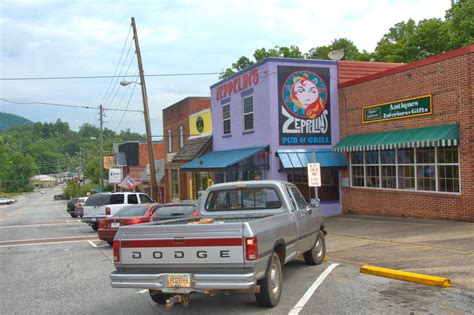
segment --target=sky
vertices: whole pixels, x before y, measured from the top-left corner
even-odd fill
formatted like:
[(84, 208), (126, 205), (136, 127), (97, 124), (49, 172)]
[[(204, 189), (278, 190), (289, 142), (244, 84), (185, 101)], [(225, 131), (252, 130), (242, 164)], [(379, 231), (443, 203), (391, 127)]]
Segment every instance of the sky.
[[(412, 18), (416, 21), (428, 18), (443, 18), (452, 0), (397, 0), (349, 1), (337, 0), (327, 1), (213, 0), (93, 1), (3, 0), (0, 4), (0, 78), (86, 76), (117, 76), (117, 78), (60, 80), (0, 80), (0, 98), (4, 99), (96, 107), (101, 104), (107, 109), (143, 110), (140, 86), (133, 84), (123, 88), (119, 83), (123, 75), (137, 75), (138, 69), (130, 32), (131, 16), (135, 17), (145, 74), (152, 75), (198, 73), (219, 73), (243, 55), (251, 57), (256, 48), (297, 45), (303, 53), (316, 46), (329, 45), (333, 39), (344, 37), (352, 40), (357, 47), (372, 52), (383, 35), (395, 24)], [(209, 86), (219, 81), (218, 74), (206, 75), (154, 76), (145, 78), (149, 103), (152, 135), (162, 135), (162, 110), (188, 96), (210, 96)], [(36, 122), (53, 122), (59, 119), (68, 123), (74, 131), (85, 122), (99, 126), (99, 115), (97, 109), (58, 107), (35, 104), (17, 104), (0, 100), (0, 111), (19, 115)], [(145, 133), (143, 113), (134, 112), (120, 112), (108, 110), (104, 119), (104, 127), (118, 131), (129, 128), (133, 131)]]

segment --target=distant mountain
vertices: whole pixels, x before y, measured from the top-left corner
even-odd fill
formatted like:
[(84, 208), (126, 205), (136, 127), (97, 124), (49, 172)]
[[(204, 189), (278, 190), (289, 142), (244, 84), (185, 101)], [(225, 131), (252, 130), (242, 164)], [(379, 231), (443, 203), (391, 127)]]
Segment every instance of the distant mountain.
[(27, 125), (34, 123), (33, 122), (27, 119), (17, 115), (6, 113), (4, 113), (0, 112), (0, 132), (3, 131), (16, 127), (19, 127)]

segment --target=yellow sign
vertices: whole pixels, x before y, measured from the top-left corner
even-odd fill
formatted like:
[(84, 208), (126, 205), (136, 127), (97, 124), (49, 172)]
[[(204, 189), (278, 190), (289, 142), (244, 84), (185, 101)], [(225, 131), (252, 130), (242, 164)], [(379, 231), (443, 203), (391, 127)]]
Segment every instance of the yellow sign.
[(195, 113), (189, 116), (189, 132), (190, 130), (189, 138), (195, 138), (203, 136), (208, 136), (212, 134), (212, 124), (210, 108), (197, 113)]

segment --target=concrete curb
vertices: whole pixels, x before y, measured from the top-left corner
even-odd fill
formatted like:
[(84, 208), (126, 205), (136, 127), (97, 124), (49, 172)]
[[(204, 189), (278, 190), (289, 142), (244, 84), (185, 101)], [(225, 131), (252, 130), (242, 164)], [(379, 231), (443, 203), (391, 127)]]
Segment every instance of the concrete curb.
[(441, 277), (419, 274), (408, 272), (390, 269), (372, 266), (360, 266), (360, 272), (363, 273), (379, 276), (391, 278), (405, 281), (418, 283), (427, 285), (443, 287), (447, 288), (452, 286), (450, 279)]

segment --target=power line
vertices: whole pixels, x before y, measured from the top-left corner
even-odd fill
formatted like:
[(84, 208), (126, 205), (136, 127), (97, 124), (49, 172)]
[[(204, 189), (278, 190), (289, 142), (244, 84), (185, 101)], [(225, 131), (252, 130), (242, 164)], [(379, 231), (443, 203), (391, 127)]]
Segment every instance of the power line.
[[(125, 110), (129, 110), (128, 109), (129, 106), (134, 92), (137, 84), (134, 84), (133, 88), (131, 93), (127, 104), (125, 108)], [(126, 113), (127, 112), (123, 112), (122, 116), (117, 126), (114, 131), (114, 132), (118, 132), (117, 131), (121, 124)]]
[[(69, 76), (47, 77), (12, 77), (0, 78), (0, 81), (17, 81), (38, 80), (64, 80), (87, 79), (102, 79), (115, 78), (118, 76), (108, 75), (100, 75), (96, 76)], [(219, 75), (221, 72), (197, 72), (193, 73), (173, 73), (157, 74), (153, 74), (143, 75), (146, 77), (162, 77), (185, 76), (198, 76), (215, 75)], [(119, 76), (122, 77), (126, 77), (131, 78), (135, 76), (133, 75)]]
[[(47, 102), (33, 101), (23, 100), (19, 100), (0, 98), (1, 101), (3, 101), (16, 104), (29, 105), (35, 104), (63, 107), (78, 108), (97, 110), (99, 108), (95, 106), (74, 105), (70, 104), (53, 103)], [(118, 109), (108, 108), (104, 108), (104, 110), (109, 111), (118, 111), (123, 112), (121, 111), (136, 112), (144, 112), (140, 110), (128, 110)]]
[[(122, 49), (120, 57), (115, 68), (114, 74), (113, 76), (115, 77), (120, 63), (123, 56), (126, 45), (130, 36), (131, 30), (131, 26), (127, 35), (127, 36), (126, 40)], [(113, 77), (110, 81), (106, 91), (100, 103), (102, 104), (104, 102), (105, 98), (109, 92), (111, 85), (112, 87), (112, 82), (114, 81)]]

